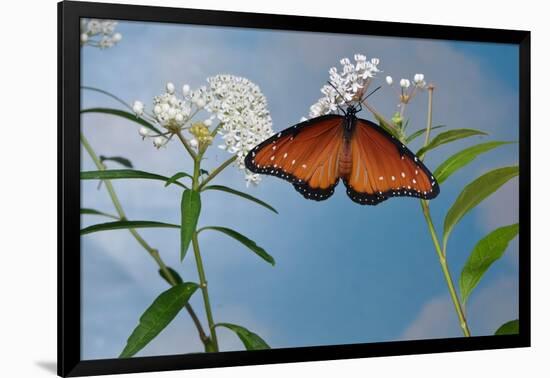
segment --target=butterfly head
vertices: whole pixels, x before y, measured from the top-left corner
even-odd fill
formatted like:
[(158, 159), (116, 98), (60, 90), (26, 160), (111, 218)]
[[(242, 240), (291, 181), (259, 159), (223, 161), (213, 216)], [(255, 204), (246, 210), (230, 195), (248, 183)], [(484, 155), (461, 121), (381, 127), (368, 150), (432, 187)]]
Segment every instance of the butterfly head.
[(346, 117), (347, 117), (351, 118), (356, 116), (356, 114), (362, 110), (361, 104), (359, 102), (358, 104), (348, 105), (347, 109), (346, 110)]

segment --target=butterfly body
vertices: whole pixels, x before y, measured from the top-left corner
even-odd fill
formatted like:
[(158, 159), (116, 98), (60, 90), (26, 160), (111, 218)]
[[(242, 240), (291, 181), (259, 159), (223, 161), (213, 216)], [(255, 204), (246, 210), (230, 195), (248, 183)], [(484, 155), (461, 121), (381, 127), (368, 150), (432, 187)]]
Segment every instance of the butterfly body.
[(331, 196), (340, 179), (344, 182), (348, 195), (353, 201), (363, 205), (375, 205), (391, 197), (406, 196), (427, 199), (434, 198), (440, 191), (435, 179), (419, 158), (398, 140), (379, 126), (369, 121), (356, 117), (358, 110), (350, 105), (344, 115), (324, 115), (295, 125), (273, 136), (251, 150), (245, 159), (245, 165), (252, 172), (277, 176), (293, 184), (296, 190), (306, 198), (319, 201), (324, 200)]

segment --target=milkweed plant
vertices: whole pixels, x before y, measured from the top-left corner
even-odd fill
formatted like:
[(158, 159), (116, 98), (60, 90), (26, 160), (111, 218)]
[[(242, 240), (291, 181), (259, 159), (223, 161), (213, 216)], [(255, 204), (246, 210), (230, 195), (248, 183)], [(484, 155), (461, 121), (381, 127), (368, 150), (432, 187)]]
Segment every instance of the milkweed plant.
[[(207, 276), (202, 260), (199, 237), (203, 232), (217, 232), (234, 239), (269, 264), (275, 265), (274, 257), (246, 236), (226, 226), (198, 226), (203, 208), (201, 194), (208, 190), (222, 192), (250, 201), (277, 214), (272, 206), (244, 191), (215, 183), (217, 176), (226, 169), (237, 169), (242, 172), (246, 186), (257, 185), (262, 177), (247, 170), (243, 160), (250, 150), (273, 134), (272, 122), (265, 97), (258, 86), (245, 78), (229, 75), (217, 75), (206, 79), (205, 85), (192, 89), (187, 83), (178, 88), (172, 83), (166, 83), (164, 91), (149, 103), (139, 100), (129, 103), (102, 89), (84, 86), (83, 90), (99, 92), (117, 101), (123, 108), (102, 107), (82, 109), (81, 114), (94, 113), (106, 114), (135, 122), (137, 129), (136, 136), (151, 144), (147, 148), (163, 149), (168, 143), (179, 143), (193, 165), (193, 172), (174, 172), (171, 177), (135, 169), (128, 158), (119, 156), (106, 157), (98, 154), (81, 131), (81, 144), (96, 166), (97, 170), (80, 172), (80, 180), (100, 180), (117, 211), (115, 215), (99, 209), (81, 208), (81, 214), (100, 216), (109, 220), (83, 228), (80, 235), (112, 230), (127, 230), (158, 265), (159, 274), (171, 287), (158, 296), (141, 315), (120, 354), (120, 358), (132, 357), (157, 336), (180, 312), (185, 311), (194, 325), (205, 352), (219, 352), (216, 328), (223, 327), (235, 332), (247, 350), (269, 349), (268, 343), (255, 333), (241, 325), (216, 321), (209, 296)], [(386, 77), (386, 85), (396, 89), (398, 111), (387, 119), (363, 98), (369, 87), (377, 79), (379, 60), (356, 54), (353, 62), (346, 58), (341, 60), (341, 71), (334, 67), (329, 70), (329, 84), (321, 88), (323, 96), (310, 109), (309, 118), (333, 112), (341, 106), (360, 101), (374, 116), (382, 127), (407, 145), (423, 136), (424, 140), (416, 155), (423, 160), (430, 151), (442, 145), (477, 135), (488, 135), (482, 131), (471, 129), (445, 130), (442, 125), (432, 127), (432, 108), (435, 86), (426, 82), (423, 74), (416, 74), (412, 80), (404, 78), (395, 86), (391, 76)], [(471, 253), (458, 280), (459, 292), (447, 264), (447, 244), (453, 229), (467, 213), (518, 174), (518, 166), (495, 168), (466, 185), (448, 211), (444, 221), (442, 234), (438, 233), (431, 217), (429, 201), (420, 200), (420, 206), (456, 313), (459, 326), (465, 336), (471, 336), (466, 311), (468, 298), (492, 264), (502, 256), (510, 242), (518, 233), (518, 223), (496, 229), (480, 240)], [(122, 180), (156, 180), (181, 189), (180, 224), (173, 224), (155, 220), (129, 220), (111, 181)], [(148, 243), (139, 232), (141, 228), (179, 228), (179, 257), (182, 264), (192, 264), (187, 250), (192, 250), (199, 283), (183, 280), (176, 268), (166, 266), (160, 251)], [(450, 156), (433, 171), (440, 185), (452, 175), (483, 154), (510, 143), (505, 141), (491, 141), (471, 146)], [(123, 37), (115, 32), (116, 22), (85, 19), (81, 25), (81, 46), (112, 47)], [(405, 110), (415, 97), (428, 92), (427, 125), (411, 133)], [(218, 166), (211, 167), (205, 159), (213, 146), (225, 150), (229, 157)], [(201, 295), (206, 319), (201, 320), (189, 302), (193, 295)], [(518, 321), (512, 320), (498, 328), (496, 334), (517, 333)], [(113, 163), (125, 167), (121, 169), (108, 168)], [(433, 137), (434, 131), (444, 129)], [(162, 251), (169, 254), (177, 251)]]

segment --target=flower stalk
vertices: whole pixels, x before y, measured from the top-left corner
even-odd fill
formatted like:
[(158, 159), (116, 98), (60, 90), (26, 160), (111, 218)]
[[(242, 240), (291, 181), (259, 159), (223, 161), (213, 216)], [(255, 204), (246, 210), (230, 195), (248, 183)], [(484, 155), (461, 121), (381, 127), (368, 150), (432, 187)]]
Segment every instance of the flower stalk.
[[(448, 266), (445, 251), (442, 250), (432, 219), (429, 207), (429, 201), (425, 200), (420, 200), (423, 213), (432, 239), (447, 286), (458, 318), (460, 327), (465, 337), (470, 337), (471, 333), (467, 321), (464, 311), (460, 303), (454, 283), (450, 272)], [(429, 142), (429, 138), (432, 125), (433, 101), (433, 96), (434, 86), (430, 85), (428, 88), (428, 110), (426, 135), (424, 143), (424, 148)]]

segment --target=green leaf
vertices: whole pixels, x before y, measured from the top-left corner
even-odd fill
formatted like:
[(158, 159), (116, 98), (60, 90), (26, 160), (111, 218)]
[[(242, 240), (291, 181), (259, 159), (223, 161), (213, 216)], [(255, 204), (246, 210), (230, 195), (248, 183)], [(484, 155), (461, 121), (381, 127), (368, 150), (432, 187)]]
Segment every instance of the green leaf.
[(81, 89), (93, 91), (104, 94), (105, 95), (117, 101), (121, 104), (123, 105), (131, 111), (133, 111), (132, 106), (120, 98), (109, 92), (95, 87), (87, 86), (81, 86)]
[(142, 118), (138, 117), (134, 114), (129, 112), (117, 109), (107, 108), (101, 108), (90, 108), (81, 110), (81, 113), (85, 114), (86, 113), (97, 113), (114, 115), (120, 117), (124, 118), (137, 123), (153, 131), (158, 134), (162, 134), (157, 128), (147, 121)]
[(462, 303), (465, 304), (471, 293), (478, 284), (485, 273), (494, 262), (501, 258), (507, 248), (510, 241), (515, 238), (518, 233), (518, 223), (512, 225), (501, 227), (493, 231), (479, 241), (474, 248), (463, 268), (459, 282), (462, 300)]
[(519, 320), (517, 319), (515, 320), (509, 321), (500, 326), (495, 333), (495, 335), (506, 335), (519, 334)]
[(223, 227), (213, 226), (209, 226), (200, 229), (199, 232), (205, 230), (214, 230), (225, 234), (231, 237), (240, 242), (260, 257), (269, 263), (274, 266), (275, 262), (274, 258), (270, 255), (262, 248), (258, 246), (255, 242), (249, 239), (243, 235), (231, 229)]
[[(106, 170), (88, 171), (84, 171), (80, 172), (80, 176), (81, 180), (93, 180), (98, 179), (103, 180), (126, 179), (147, 179), (163, 181), (169, 181), (170, 178), (160, 175), (153, 173), (146, 172), (137, 170), (125, 169), (121, 169), (117, 170)], [(186, 186), (174, 180), (174, 184), (184, 188)]]
[(187, 303), (189, 299), (199, 286), (194, 283), (188, 282), (183, 284), (174, 286), (160, 294), (139, 319), (139, 323), (128, 339), (126, 346), (118, 358), (127, 358), (131, 357), (144, 347), (160, 333), (175, 317), (179, 312)]
[(129, 221), (126, 220), (122, 221), (118, 221), (98, 224), (92, 225), (80, 230), (80, 234), (83, 235), (89, 234), (95, 232), (112, 230), (125, 229), (150, 228), (179, 228), (179, 225), (153, 221)]
[(444, 221), (443, 242), (443, 250), (445, 251), (449, 236), (455, 225), (461, 220), (463, 216), (507, 182), (519, 174), (518, 166), (510, 166), (496, 169), (482, 175), (466, 186), (457, 198), (452, 206), (447, 213)]
[[(418, 130), (410, 135), (406, 138), (406, 144), (408, 144), (425, 133), (427, 130), (427, 128), (422, 129)], [(437, 129), (445, 127), (445, 125), (439, 125), (431, 128), (432, 131)]]
[[(176, 284), (183, 284), (183, 281), (180, 275), (175, 270), (170, 267), (166, 267), (166, 268), (169, 272), (173, 278), (176, 282)], [(162, 269), (159, 269), (159, 273), (162, 278), (170, 285), (172, 285), (169, 278), (168, 277)]]
[(229, 323), (219, 323), (214, 326), (217, 327), (223, 327), (227, 328), (236, 333), (244, 345), (247, 350), (259, 350), (270, 349), (270, 347), (261, 337), (245, 328), (244, 327)]
[(101, 162), (108, 161), (113, 161), (124, 166), (128, 168), (133, 168), (133, 166), (130, 160), (126, 158), (118, 156), (108, 157), (101, 155), (99, 157)]
[(181, 239), (180, 260), (183, 261), (193, 236), (195, 232), (201, 209), (201, 202), (200, 193), (196, 191), (186, 189), (183, 193), (181, 203)]
[(434, 171), (434, 175), (440, 185), (456, 171), (470, 163), (477, 157), (482, 154), (502, 145), (510, 144), (514, 142), (493, 141), (493, 142), (482, 143), (465, 149), (455, 154), (449, 158)]
[(445, 144), (461, 139), (473, 136), (480, 135), (489, 135), (486, 133), (478, 130), (470, 129), (454, 129), (452, 130), (446, 131), (439, 134), (435, 137), (424, 147), (418, 150), (417, 154), (420, 158), (428, 151), (432, 150), (441, 145)]
[(178, 172), (172, 176), (166, 181), (165, 186), (166, 187), (169, 185), (177, 182), (177, 180), (183, 177), (188, 177), (192, 179), (193, 177), (189, 174), (185, 172)]
[(373, 114), (376, 119), (381, 127), (396, 138), (396, 139), (401, 140), (401, 136), (398, 129), (393, 125), (385, 121), (384, 118), (376, 114)]
[(203, 191), (208, 190), (215, 190), (222, 191), (236, 195), (254, 202), (278, 214), (278, 213), (275, 208), (274, 208), (265, 202), (254, 197), (248, 194), (228, 187), (220, 185), (209, 185), (211, 186), (207, 186), (202, 189)]
[(107, 217), (115, 219), (120, 219), (117, 216), (107, 213), (93, 209), (89, 208), (81, 208), (80, 210), (80, 214), (83, 215), (98, 215)]

